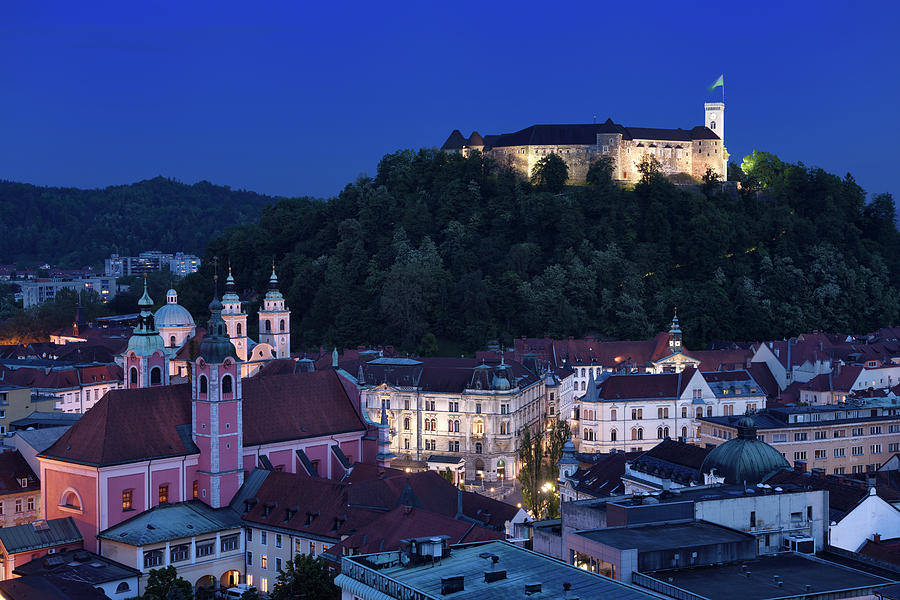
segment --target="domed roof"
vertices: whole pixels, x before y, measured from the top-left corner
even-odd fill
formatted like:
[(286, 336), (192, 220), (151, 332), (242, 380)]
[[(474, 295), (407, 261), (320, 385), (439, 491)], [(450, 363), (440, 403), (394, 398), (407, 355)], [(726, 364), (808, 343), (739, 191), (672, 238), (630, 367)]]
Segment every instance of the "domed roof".
[(238, 360), (235, 349), (229, 338), (225, 324), (221, 316), (222, 304), (215, 295), (209, 306), (211, 313), (207, 328), (207, 334), (199, 345), (198, 355), (208, 363), (221, 363), (228, 357)]
[(500, 391), (507, 391), (511, 388), (509, 380), (505, 376), (502, 372), (496, 375), (493, 380), (493, 389)]
[(786, 459), (775, 448), (756, 438), (757, 429), (751, 417), (745, 415), (737, 423), (738, 436), (713, 449), (706, 457), (701, 466), (701, 472), (707, 474), (714, 470), (716, 475), (724, 478), (726, 484), (745, 484), (750, 485), (760, 483), (772, 473), (789, 465)]
[(154, 316), (157, 328), (182, 327), (194, 327), (195, 323), (189, 311), (177, 303), (177, 291), (171, 288), (166, 294), (167, 304), (158, 309)]
[(138, 356), (150, 356), (157, 350), (165, 352), (165, 347), (163, 339), (156, 331), (149, 333), (136, 333), (130, 337), (126, 351), (133, 351)]

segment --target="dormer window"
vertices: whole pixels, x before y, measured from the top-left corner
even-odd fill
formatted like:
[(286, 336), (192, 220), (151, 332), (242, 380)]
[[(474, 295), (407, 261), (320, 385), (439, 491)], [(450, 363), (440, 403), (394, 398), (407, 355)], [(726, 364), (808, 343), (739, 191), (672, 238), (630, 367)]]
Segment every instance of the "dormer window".
[(28, 487), (28, 479), (27, 477), (25, 478), (21, 478), (19, 479), (20, 485), (23, 489), (24, 488)]

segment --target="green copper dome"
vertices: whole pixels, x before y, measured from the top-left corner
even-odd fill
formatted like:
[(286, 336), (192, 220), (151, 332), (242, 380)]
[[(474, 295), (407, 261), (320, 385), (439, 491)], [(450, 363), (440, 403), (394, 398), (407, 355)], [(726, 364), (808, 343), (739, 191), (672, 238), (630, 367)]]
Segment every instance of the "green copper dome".
[(140, 313), (138, 317), (138, 325), (133, 330), (133, 334), (129, 339), (126, 352), (131, 351), (137, 356), (149, 356), (158, 350), (165, 352), (165, 345), (156, 328), (153, 314), (150, 309), (154, 303), (149, 296), (146, 277), (145, 276), (143, 295), (139, 301)]
[(751, 417), (745, 415), (737, 423), (738, 436), (713, 449), (704, 460), (701, 466), (701, 472), (707, 474), (714, 470), (716, 475), (724, 478), (726, 484), (742, 484), (753, 485), (761, 482), (774, 472), (789, 465), (785, 458), (773, 447), (757, 439), (757, 429)]

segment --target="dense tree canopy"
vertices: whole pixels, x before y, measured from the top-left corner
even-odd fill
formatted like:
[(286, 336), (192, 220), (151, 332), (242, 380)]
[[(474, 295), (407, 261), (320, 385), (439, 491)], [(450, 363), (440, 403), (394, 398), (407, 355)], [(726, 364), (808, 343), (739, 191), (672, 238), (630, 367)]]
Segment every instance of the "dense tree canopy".
[(852, 180), (799, 164), (787, 164), (762, 153), (743, 170), (732, 165), (730, 179), (741, 179), (742, 190), (725, 193), (715, 181), (681, 188), (658, 176), (653, 164), (645, 165), (644, 180), (629, 190), (611, 183), (603, 168), (594, 169), (591, 185), (568, 187), (559, 195), (536, 189), (513, 172), (497, 167), (477, 153), (467, 158), (431, 150), (397, 152), (384, 157), (374, 178), (361, 177), (329, 201), (306, 198), (285, 199), (265, 208), (258, 223), (232, 227), (209, 244), (204, 272), (187, 278), (178, 289), (191, 310), (202, 313), (210, 296), (211, 256), (231, 260), (239, 288), (263, 290), (275, 259), (282, 290), (293, 313), (295, 344), (350, 346), (394, 342), (413, 352), (430, 333), (445, 347), (473, 349), (496, 337), (509, 343), (514, 336), (580, 336), (591, 333), (620, 338), (644, 338), (665, 327), (677, 305), (689, 347), (701, 347), (713, 339), (755, 340), (793, 335), (806, 330), (867, 331), (897, 320), (900, 259), (892, 198), (885, 194), (866, 204), (864, 191)]
[(0, 180), (0, 259), (0, 263), (45, 261), (63, 268), (75, 268), (99, 264), (112, 253), (135, 254), (147, 250), (202, 252), (210, 237), (217, 235), (228, 225), (256, 220), (263, 206), (273, 199), (252, 192), (238, 191), (204, 182), (188, 185), (169, 179), (159, 177), (129, 185), (90, 190), (37, 186)]

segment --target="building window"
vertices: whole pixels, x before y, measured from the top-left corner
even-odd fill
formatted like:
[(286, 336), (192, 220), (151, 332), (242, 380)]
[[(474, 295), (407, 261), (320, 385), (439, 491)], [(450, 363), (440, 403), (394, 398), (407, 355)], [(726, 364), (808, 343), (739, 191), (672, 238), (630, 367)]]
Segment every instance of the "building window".
[(698, 418), (698, 419), (703, 417), (703, 411), (702, 407), (698, 407), (696, 410), (696, 418)]
[(476, 415), (477, 414), (481, 414), (482, 410), (482, 406), (481, 403), (476, 403), (475, 408)]
[(197, 480), (194, 480), (192, 486), (192, 495), (193, 499), (197, 499), (198, 495), (199, 485)]
[(253, 529), (248, 527), (246, 530), (246, 538), (247, 542), (252, 542), (253, 540)]
[(873, 454), (877, 454), (881, 453), (881, 444), (875, 444), (871, 446), (871, 453)]
[(21, 513), (22, 511), (22, 499), (16, 499), (15, 502), (15, 512), (17, 513)]
[(261, 576), (260, 581), (260, 591), (263, 593), (268, 593), (268, 582), (267, 578)]
[(816, 431), (815, 434), (815, 439), (818, 440), (827, 439), (827, 431), (822, 430), (824, 431)]
[(807, 452), (803, 451), (797, 451), (799, 452), (794, 452), (794, 460), (806, 460), (807, 458)]
[(410, 419), (409, 417), (405, 417), (403, 421), (403, 429), (405, 430), (409, 430), (410, 428)]
[(169, 488), (168, 484), (164, 484), (159, 486), (158, 490), (159, 494), (158, 493), (159, 499), (159, 504), (168, 503), (169, 499)]
[(208, 393), (208, 384), (207, 379), (205, 375), (201, 375), (199, 381), (199, 393), (204, 395)]
[(278, 548), (282, 548), (282, 535), (280, 534), (276, 534), (275, 539), (275, 547)]
[(280, 321), (280, 331), (283, 332), (285, 331), (285, 321), (286, 320), (282, 319)]
[(128, 511), (133, 509), (133, 490), (129, 489), (122, 492), (122, 507), (123, 511)]
[(688, 410), (686, 406), (682, 406), (684, 407), (681, 407), (681, 417), (683, 418), (687, 418), (688, 414)]
[(610, 414), (610, 420), (615, 421), (617, 420), (617, 410), (615, 409), (611, 409)]
[(246, 559), (248, 567), (253, 565), (253, 553), (249, 551), (246, 554)]
[(483, 448), (483, 446), (481, 442), (476, 442), (475, 447), (475, 453), (478, 454), (482, 454)]
[(794, 441), (806, 441), (808, 436), (806, 432), (803, 432), (799, 433), (794, 433)]
[(260, 534), (260, 541), (261, 545), (267, 545), (267, 531), (261, 529)]
[(233, 380), (231, 376), (226, 374), (222, 380), (222, 394), (231, 394), (233, 391), (233, 383), (232, 385)]
[(161, 382), (161, 369), (158, 367), (152, 367), (150, 374), (150, 385), (159, 385)]
[(260, 558), (260, 565), (261, 569), (267, 569), (267, 555), (261, 553)]
[(196, 544), (196, 557), (204, 557), (212, 555), (214, 552), (214, 547), (215, 543), (214, 540), (206, 540), (202, 541), (198, 541)]
[(151, 550), (144, 552), (144, 568), (151, 568), (156, 567), (162, 564), (163, 560), (163, 550)]
[(864, 434), (864, 430), (863, 426), (858, 428), (853, 428), (852, 431), (852, 436), (856, 437), (859, 436), (863, 436)]
[(706, 411), (707, 417), (709, 417), (713, 416), (713, 408), (712, 406), (708, 406)]
[(856, 456), (863, 455), (864, 451), (863, 446), (853, 446), (855, 447), (851, 447), (851, 455)]
[(237, 550), (239, 546), (239, 535), (235, 534), (236, 535), (230, 535), (221, 539), (221, 552), (227, 552)]
[(845, 457), (845, 448), (835, 448), (833, 452), (835, 458), (840, 458)]
[(616, 442), (617, 440), (617, 433), (616, 429), (612, 429), (610, 433), (610, 439), (612, 442)]
[(265, 331), (267, 332), (271, 332), (271, 324), (270, 320), (266, 319), (265, 321), (264, 319), (265, 327)]
[(241, 337), (242, 335), (242, 325), (239, 321), (236, 325), (236, 337)]
[(815, 459), (826, 459), (827, 457), (827, 451), (824, 449), (818, 449), (816, 450), (815, 451)]
[(136, 367), (131, 367), (129, 373), (129, 377), (130, 385), (135, 386), (138, 384), (138, 372)]
[(185, 544), (180, 545), (176, 546), (170, 548), (170, 562), (181, 562), (187, 560), (189, 557), (189, 545)]
[(882, 427), (880, 426), (872, 426), (874, 427), (870, 427), (870, 435), (874, 435), (881, 434), (882, 432)]

